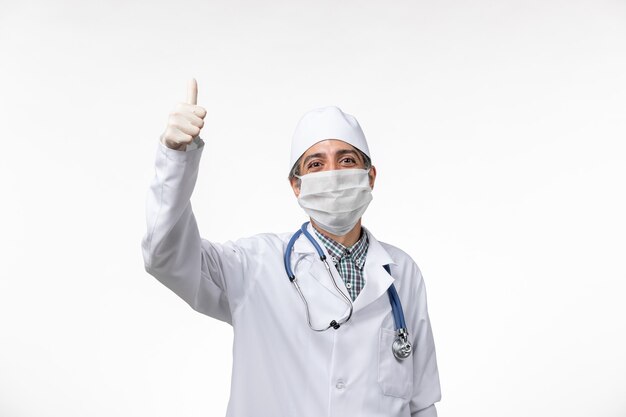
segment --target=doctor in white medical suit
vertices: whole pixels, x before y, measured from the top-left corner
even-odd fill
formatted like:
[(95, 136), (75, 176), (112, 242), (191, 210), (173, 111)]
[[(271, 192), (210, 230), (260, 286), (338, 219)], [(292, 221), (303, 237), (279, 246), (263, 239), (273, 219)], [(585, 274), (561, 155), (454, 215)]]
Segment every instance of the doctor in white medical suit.
[[(311, 221), (286, 233), (265, 233), (220, 244), (200, 236), (190, 201), (205, 143), (199, 136), (207, 110), (197, 105), (197, 84), (195, 79), (189, 82), (187, 103), (179, 103), (169, 116), (168, 125), (157, 146), (155, 172), (147, 197), (147, 231), (141, 243), (146, 270), (197, 311), (233, 325), (234, 333), (231, 393), (227, 417), (436, 417), (435, 404), (441, 397), (434, 342), (427, 307), (426, 288), (419, 268), (409, 255), (393, 245), (378, 241), (369, 229), (362, 226), (361, 218), (370, 202), (376, 174), (363, 131), (354, 117), (333, 106), (310, 110), (299, 120), (292, 139), (289, 180), (296, 197)], [(218, 195), (215, 204), (224, 204)]]

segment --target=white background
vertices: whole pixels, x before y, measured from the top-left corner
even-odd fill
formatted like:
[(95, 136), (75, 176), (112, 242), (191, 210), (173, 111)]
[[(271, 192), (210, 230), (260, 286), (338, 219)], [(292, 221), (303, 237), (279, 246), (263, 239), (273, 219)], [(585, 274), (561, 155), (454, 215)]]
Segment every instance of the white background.
[(512, 416), (625, 417), (626, 408), (626, 2), (598, 0), (414, 1), (235, 1), (145, 2), (0, 1), (0, 196), (0, 417), (44, 416), (217, 416), (225, 414), (230, 385), (232, 328), (196, 312), (143, 270), (140, 242), (145, 230), (144, 206), (158, 139), (176, 102), (184, 100), (188, 78), (197, 77), (200, 103), (209, 111), (201, 137), (207, 142), (192, 202), (203, 238), (221, 242), (261, 232), (294, 230), (305, 218), (287, 183), (290, 137), (301, 114), (315, 107), (334, 104), (358, 118), (368, 139), (378, 177), (373, 200), (363, 220), (376, 236), (411, 253), (426, 279), (443, 393), (439, 416)]

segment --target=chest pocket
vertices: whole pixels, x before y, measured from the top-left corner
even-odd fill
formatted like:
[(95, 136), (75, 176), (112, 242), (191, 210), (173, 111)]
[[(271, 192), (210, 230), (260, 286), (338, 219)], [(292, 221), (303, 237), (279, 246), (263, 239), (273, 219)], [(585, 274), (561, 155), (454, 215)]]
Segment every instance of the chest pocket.
[(410, 399), (413, 388), (413, 359), (412, 355), (403, 360), (396, 359), (392, 351), (392, 345), (396, 336), (395, 330), (382, 327), (380, 331), (378, 354), (378, 382), (384, 395), (406, 399)]

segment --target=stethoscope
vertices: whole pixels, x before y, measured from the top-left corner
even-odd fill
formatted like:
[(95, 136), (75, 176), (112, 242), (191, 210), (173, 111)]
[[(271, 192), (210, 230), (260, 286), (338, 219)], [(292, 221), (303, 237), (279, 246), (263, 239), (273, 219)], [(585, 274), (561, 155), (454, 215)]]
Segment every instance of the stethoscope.
[[(294, 285), (305, 305), (307, 319), (309, 327), (313, 330), (319, 332), (332, 328), (337, 329), (351, 318), (353, 311), (353, 307), (352, 300), (345, 295), (339, 288), (336, 283), (326, 258), (320, 246), (307, 230), (309, 222), (305, 222), (301, 227), (291, 238), (286, 248), (284, 256), (284, 263), (286, 272), (289, 279)], [(332, 320), (328, 326), (324, 328), (314, 328), (311, 322), (309, 309), (307, 301), (302, 292), (294, 273), (291, 268), (290, 259), (294, 244), (303, 233), (315, 248), (321, 260), (324, 264), (331, 281), (338, 293), (342, 296), (349, 308), (349, 312), (346, 318), (340, 321)], [(412, 346), (408, 339), (408, 333), (400, 300), (393, 282), (387, 290), (389, 298), (396, 328), (396, 337), (392, 345), (392, 349), (394, 356), (398, 359), (405, 359), (409, 357), (412, 351)], [(391, 275), (389, 265), (384, 265), (385, 270)]]

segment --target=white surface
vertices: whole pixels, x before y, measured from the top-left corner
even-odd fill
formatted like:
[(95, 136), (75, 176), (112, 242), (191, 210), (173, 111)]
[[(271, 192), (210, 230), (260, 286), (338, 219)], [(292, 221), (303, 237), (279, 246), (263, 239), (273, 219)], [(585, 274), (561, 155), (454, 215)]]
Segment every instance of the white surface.
[[(290, 136), (304, 110), (335, 104), (358, 119), (367, 137), (378, 174), (374, 199), (363, 220), (378, 238), (410, 252), (425, 275), (442, 385), (440, 416), (584, 416), (623, 417), (626, 413), (626, 266), (626, 192), (626, 3), (619, 1), (500, 1), (378, 2), (324, 1), (309, 2), (101, 2), (3, 2), (0, 9), (0, 121), (3, 148), (0, 152), (0, 186), (3, 193), (0, 217), (0, 416), (223, 416), (229, 387), (232, 329), (196, 312), (144, 271), (139, 242), (145, 229), (144, 200), (153, 171), (154, 146), (176, 101), (185, 99), (187, 79), (196, 76), (199, 86), (198, 104), (209, 110), (202, 136), (207, 143), (193, 203), (203, 237), (221, 241), (265, 231), (295, 230), (305, 217), (286, 181)], [(250, 202), (266, 201), (255, 207), (258, 216), (250, 216)]]

